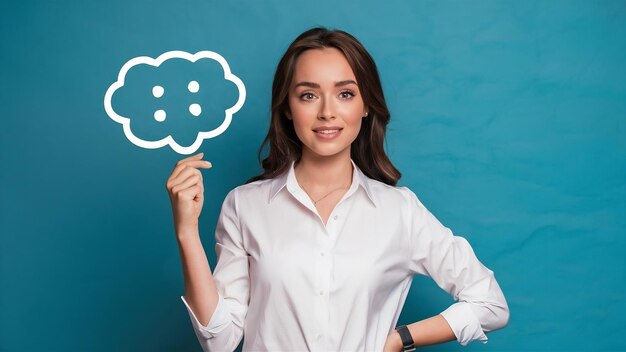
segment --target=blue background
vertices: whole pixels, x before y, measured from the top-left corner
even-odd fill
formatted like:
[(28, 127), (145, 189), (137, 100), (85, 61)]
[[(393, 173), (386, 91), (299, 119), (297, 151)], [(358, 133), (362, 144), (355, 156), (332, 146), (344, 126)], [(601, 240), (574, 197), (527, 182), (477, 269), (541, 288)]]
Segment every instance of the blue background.
[[(200, 147), (214, 168), (203, 171), (207, 199), (201, 217), (201, 234), (212, 268), (215, 264), (214, 227), (225, 193), (260, 171), (255, 155), (268, 127), (271, 79), (278, 59), (297, 34), (317, 24), (347, 30), (363, 42), (377, 62), (392, 115), (387, 144), (389, 156), (403, 174), (400, 184), (410, 187), (444, 224), (469, 240), (482, 262), (494, 271), (512, 310), (509, 327), (489, 334), (489, 344), (474, 343), (464, 349), (455, 342), (423, 349), (427, 351), (626, 350), (623, 338), (625, 274), (626, 215), (626, 3), (622, 1), (431, 1), (381, 2), (99, 1), (3, 1), (0, 7), (0, 144), (0, 351), (196, 351), (200, 350), (181, 299), (183, 280), (165, 183), (176, 161), (183, 157), (168, 148), (145, 150), (130, 143), (103, 109), (103, 95), (125, 61), (140, 55), (155, 56), (170, 50), (220, 52), (245, 84), (249, 96), (227, 132)], [(411, 323), (438, 313), (453, 301), (428, 278), (416, 277), (399, 323)]]

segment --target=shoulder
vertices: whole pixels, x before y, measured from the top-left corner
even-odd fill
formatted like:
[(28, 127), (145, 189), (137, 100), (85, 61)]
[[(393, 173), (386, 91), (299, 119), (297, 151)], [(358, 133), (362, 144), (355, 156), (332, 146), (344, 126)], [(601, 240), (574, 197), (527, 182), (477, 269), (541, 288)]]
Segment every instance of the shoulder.
[(395, 209), (395, 212), (400, 216), (406, 219), (424, 219), (428, 217), (429, 211), (420, 200), (416, 193), (406, 186), (392, 186), (376, 180), (368, 179), (369, 188), (373, 198), (376, 199), (377, 206), (379, 206), (383, 209)]
[(229, 192), (235, 192), (239, 194), (252, 194), (269, 190), (272, 184), (273, 179), (263, 179), (240, 185), (236, 187)]
[(368, 187), (373, 197), (374, 197), (384, 204), (395, 204), (397, 205), (401, 204), (407, 206), (416, 201), (420, 203), (416, 195), (412, 190), (405, 186), (393, 186), (377, 180), (369, 178), (367, 178)]
[(226, 204), (230, 204), (234, 205), (243, 200), (252, 200), (267, 199), (267, 195), (268, 196), (273, 183), (273, 179), (266, 179), (262, 180), (259, 180), (244, 184), (238, 186), (230, 190), (225, 197), (224, 202)]

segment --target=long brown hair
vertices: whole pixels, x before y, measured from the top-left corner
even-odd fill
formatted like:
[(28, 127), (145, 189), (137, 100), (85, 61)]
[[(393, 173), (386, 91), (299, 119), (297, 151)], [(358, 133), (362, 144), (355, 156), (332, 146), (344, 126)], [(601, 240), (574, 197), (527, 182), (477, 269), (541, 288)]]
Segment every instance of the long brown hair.
[[(279, 62), (275, 74), (272, 87), (271, 114), (270, 128), (258, 152), (258, 158), (264, 170), (262, 174), (253, 177), (245, 183), (273, 178), (285, 172), (292, 162), (300, 159), (302, 152), (302, 144), (297, 136), (291, 120), (286, 118), (286, 113), (289, 109), (288, 102), (288, 95), (295, 68), (297, 58), (306, 50), (332, 47), (342, 51), (355, 75), (359, 89), (362, 93), (364, 103), (369, 115), (363, 118), (360, 132), (351, 146), (351, 157), (357, 166), (370, 178), (395, 186), (401, 174), (390, 161), (384, 150), (384, 142), (386, 129), (390, 116), (385, 100), (376, 64), (364, 47), (355, 37), (341, 30), (330, 30), (318, 27), (306, 31), (297, 37), (287, 50)], [(269, 144), (269, 155), (261, 161), (261, 154), (266, 144)]]

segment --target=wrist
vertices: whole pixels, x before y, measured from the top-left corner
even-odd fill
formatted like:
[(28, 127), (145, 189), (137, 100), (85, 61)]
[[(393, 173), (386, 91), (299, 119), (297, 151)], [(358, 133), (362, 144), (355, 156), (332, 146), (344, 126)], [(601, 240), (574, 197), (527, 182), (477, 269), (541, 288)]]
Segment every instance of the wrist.
[(416, 349), (415, 345), (414, 340), (407, 326), (406, 325), (396, 326), (395, 331), (398, 335), (400, 339), (400, 347), (399, 351), (415, 351)]
[(175, 228), (176, 236), (179, 241), (185, 239), (199, 237), (199, 231), (198, 224), (182, 224), (180, 225), (176, 225)]
[(403, 350), (403, 346), (401, 337), (398, 332), (399, 331), (394, 330), (392, 334), (392, 339), (395, 352), (396, 351), (400, 352)]

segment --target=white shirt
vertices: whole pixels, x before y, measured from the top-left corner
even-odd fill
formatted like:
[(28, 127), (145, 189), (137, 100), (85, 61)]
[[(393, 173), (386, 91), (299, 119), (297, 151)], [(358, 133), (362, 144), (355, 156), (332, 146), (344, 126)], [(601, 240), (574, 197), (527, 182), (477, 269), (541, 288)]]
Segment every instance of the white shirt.
[(195, 332), (204, 351), (234, 351), (244, 334), (243, 351), (382, 351), (388, 335), (395, 327), (415, 274), (428, 275), (457, 301), (441, 313), (451, 327), (459, 343), (465, 345), (473, 340), (488, 341), (485, 332), (506, 326), (509, 315), (507, 303), (492, 271), (479, 262), (468, 242), (445, 227), (425, 208), (412, 191), (405, 187), (394, 187), (366, 177), (353, 161), (352, 185), (333, 210), (325, 226), (312, 202), (296, 181), (293, 161), (289, 170), (276, 178), (242, 185), (229, 192), (224, 201), (215, 234), (217, 261), (213, 274), (219, 297), (216, 309), (207, 326), (202, 326), (183, 297)]

